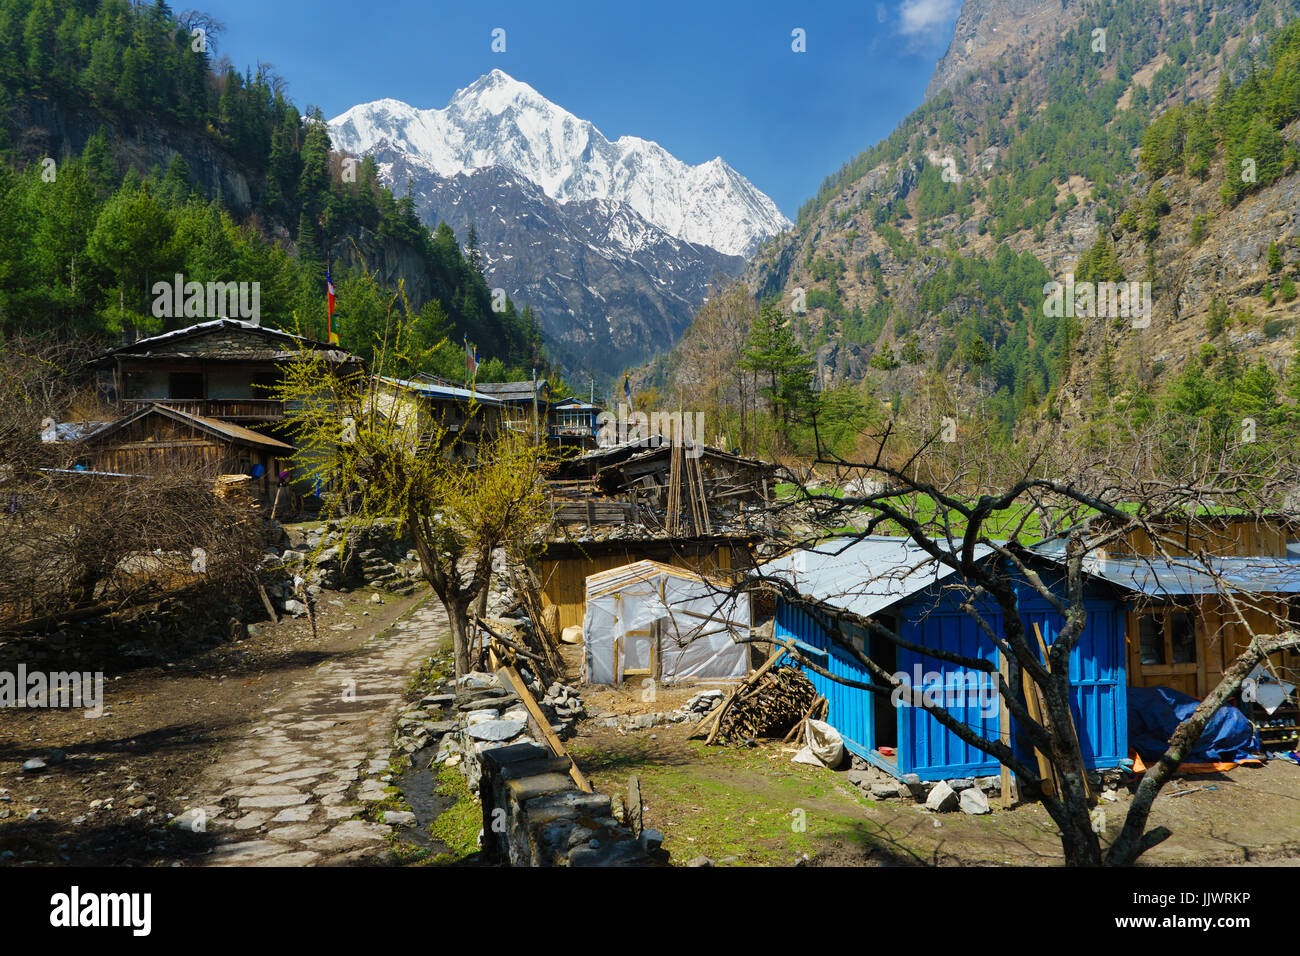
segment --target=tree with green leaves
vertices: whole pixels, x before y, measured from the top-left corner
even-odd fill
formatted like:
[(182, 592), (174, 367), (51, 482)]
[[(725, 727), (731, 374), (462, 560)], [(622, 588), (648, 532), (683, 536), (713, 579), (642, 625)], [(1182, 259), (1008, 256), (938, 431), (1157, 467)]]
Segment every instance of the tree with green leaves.
[(763, 302), (749, 329), (745, 349), (738, 364), (740, 368), (750, 371), (764, 383), (759, 392), (766, 397), (773, 415), (788, 433), (792, 419), (805, 409), (811, 398), (812, 362), (801, 350), (794, 336), (789, 316), (782, 311), (775, 300), (770, 299)]

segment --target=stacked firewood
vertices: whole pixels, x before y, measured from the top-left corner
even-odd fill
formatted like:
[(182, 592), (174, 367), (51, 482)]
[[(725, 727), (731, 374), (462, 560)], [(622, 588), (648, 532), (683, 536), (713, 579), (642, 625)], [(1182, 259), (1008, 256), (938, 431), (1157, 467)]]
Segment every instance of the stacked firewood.
[(763, 737), (783, 737), (808, 714), (818, 695), (812, 683), (797, 667), (784, 666), (757, 673), (737, 690), (715, 711), (717, 716), (708, 738), (710, 742), (719, 737), (735, 740)]

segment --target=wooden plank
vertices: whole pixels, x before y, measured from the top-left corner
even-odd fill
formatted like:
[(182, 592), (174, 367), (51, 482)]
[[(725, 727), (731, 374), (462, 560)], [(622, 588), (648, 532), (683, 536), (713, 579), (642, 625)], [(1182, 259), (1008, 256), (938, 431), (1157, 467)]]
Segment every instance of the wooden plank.
[[(562, 742), (554, 732), (522, 678), (513, 666), (508, 665), (501, 668), (498, 672), (506, 675), (536, 723), (540, 732), (555, 756), (560, 757), (569, 756)], [(591, 793), (595, 790), (585, 776), (571, 759), (569, 773), (574, 782), (583, 792)]]
[[(1026, 707), (1032, 720), (1045, 726), (1045, 722), (1041, 712), (1037, 686), (1028, 673), (1022, 669), (1022, 678), (1026, 702)], [(1052, 793), (1053, 783), (1053, 771), (1050, 763), (1044, 754), (1035, 747), (1034, 752), (1041, 781), (1041, 789), (1046, 793)]]
[[(1008, 747), (1012, 746), (1010, 727), (1010, 716), (1005, 697), (1000, 692), (999, 697), (999, 739)], [(1004, 809), (1009, 809), (1014, 802), (1010, 769), (1004, 764), (1000, 764), (1000, 780), (1001, 786), (1000, 795), (1001, 803)], [(999, 672), (1003, 681), (1009, 687), (1009, 669), (1005, 656), (999, 650)]]

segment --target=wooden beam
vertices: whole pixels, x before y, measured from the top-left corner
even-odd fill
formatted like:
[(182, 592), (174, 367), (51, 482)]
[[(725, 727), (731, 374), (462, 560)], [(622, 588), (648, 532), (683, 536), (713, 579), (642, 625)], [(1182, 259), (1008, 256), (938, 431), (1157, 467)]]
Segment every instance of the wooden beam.
[[(497, 672), (505, 674), (538, 726), (540, 732), (555, 756), (560, 757), (569, 756), (563, 744), (551, 728), (549, 723), (515, 667), (506, 665)], [(583, 792), (591, 793), (595, 790), (570, 756), (569, 773), (574, 782)]]

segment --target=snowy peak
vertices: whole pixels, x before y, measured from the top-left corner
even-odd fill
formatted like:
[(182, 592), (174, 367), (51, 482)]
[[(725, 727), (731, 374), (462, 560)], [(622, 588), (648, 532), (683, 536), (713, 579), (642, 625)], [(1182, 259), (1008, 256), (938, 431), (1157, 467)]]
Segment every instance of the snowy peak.
[(503, 166), (529, 179), (557, 202), (608, 200), (623, 203), (672, 236), (731, 255), (747, 255), (764, 240), (792, 226), (772, 201), (719, 157), (695, 167), (683, 162), (653, 141), (626, 135), (611, 143), (594, 125), (552, 103), (530, 86), (496, 69), (455, 93), (444, 109), (420, 109), (389, 98), (355, 106), (329, 123), (337, 147), (358, 154), (392, 150), (403, 152), (410, 163), (444, 178), (491, 166)]

